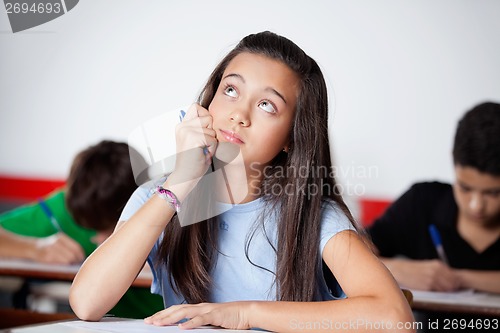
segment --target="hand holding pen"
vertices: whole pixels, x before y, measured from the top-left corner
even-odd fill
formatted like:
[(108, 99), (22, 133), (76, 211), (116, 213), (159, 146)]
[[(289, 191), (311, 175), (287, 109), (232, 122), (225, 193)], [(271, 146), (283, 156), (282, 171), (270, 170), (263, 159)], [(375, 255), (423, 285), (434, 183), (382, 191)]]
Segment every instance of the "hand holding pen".
[(448, 261), (446, 254), (443, 247), (441, 237), (439, 232), (436, 226), (432, 224), (427, 228), (429, 228), (429, 232), (433, 243), (436, 249), (438, 255), (441, 260), (447, 265), (449, 264)]
[(46, 203), (43, 199), (39, 199), (38, 202), (44, 213), (49, 219), (52, 225), (57, 232), (63, 232), (63, 231), (59, 223)]
[(45, 214), (49, 219), (52, 225), (57, 232), (56, 234), (47, 237), (36, 239), (35, 244), (35, 249), (34, 260), (44, 263), (57, 264), (69, 264), (82, 262), (84, 258), (84, 252), (81, 246), (74, 240), (65, 234), (60, 224), (44, 200), (39, 199), (39, 204)]
[(216, 133), (212, 126), (212, 118), (209, 111), (197, 104), (192, 104), (185, 114), (181, 113), (179, 118), (184, 120), (176, 126), (176, 153), (175, 168), (168, 178), (170, 186), (178, 185), (178, 193), (174, 192), (181, 202), (204, 174), (212, 164), (212, 157), (215, 153), (217, 145)]

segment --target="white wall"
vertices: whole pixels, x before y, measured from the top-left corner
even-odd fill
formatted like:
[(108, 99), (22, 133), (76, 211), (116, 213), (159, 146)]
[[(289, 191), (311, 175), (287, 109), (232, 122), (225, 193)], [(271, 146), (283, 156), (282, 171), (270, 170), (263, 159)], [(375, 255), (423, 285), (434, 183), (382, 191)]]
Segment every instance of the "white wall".
[(84, 0), (64, 16), (45, 24), (17, 34), (11, 32), (5, 10), (0, 10), (0, 174), (64, 178), (74, 155), (79, 150), (104, 138), (126, 140), (131, 131), (143, 122), (173, 108), (192, 103), (215, 64), (245, 35), (264, 30), (272, 30), (293, 40), (319, 62), (327, 79), (331, 93), (332, 117), (331, 129), (335, 162), (343, 176), (339, 179), (349, 191), (370, 196), (393, 198), (415, 181), (426, 179), (452, 180), (451, 145), (457, 119), (472, 106), (486, 99), (500, 101), (500, 0), (463, 0), (293, 1), (241, 1)]

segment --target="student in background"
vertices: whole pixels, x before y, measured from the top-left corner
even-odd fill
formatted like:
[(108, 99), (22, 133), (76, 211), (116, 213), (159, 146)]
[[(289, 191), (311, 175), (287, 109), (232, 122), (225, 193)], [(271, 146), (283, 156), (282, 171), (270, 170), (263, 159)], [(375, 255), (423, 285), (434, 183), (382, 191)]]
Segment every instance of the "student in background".
[[(112, 236), (88, 258), (75, 278), (70, 292), (70, 304), (77, 315), (84, 320), (99, 320), (127, 289), (146, 260), (154, 265), (153, 289), (164, 297), (166, 309), (146, 319), (147, 324), (172, 325), (185, 318), (190, 319), (180, 324), (183, 329), (209, 324), (238, 329), (258, 328), (279, 332), (296, 332), (309, 326), (314, 332), (335, 330), (334, 324), (346, 327), (353, 321), (391, 323), (393, 329), (403, 332), (397, 323), (410, 323), (413, 319), (409, 305), (393, 278), (359, 236), (351, 215), (336, 188), (334, 179), (327, 174), (317, 172), (310, 166), (332, 170), (328, 137), (328, 101), (325, 81), (318, 64), (290, 40), (269, 31), (246, 36), (217, 66), (208, 80), (197, 104), (192, 106), (176, 130), (177, 155), (175, 171), (157, 187), (141, 187), (131, 197)], [(227, 146), (237, 147), (241, 158), (225, 164), (223, 170), (212, 175), (221, 182), (209, 187), (207, 194), (214, 195), (219, 207), (229, 209), (218, 216), (201, 221), (188, 220), (180, 224), (184, 211), (205, 209), (210, 199), (204, 196), (193, 206), (183, 206), (191, 194), (198, 195), (196, 186), (211, 164), (218, 165), (226, 155)], [(325, 273), (333, 274), (339, 283), (330, 291), (323, 277)], [(352, 328), (351, 332), (374, 331), (361, 323)], [(232, 193), (243, 194), (241, 200), (235, 201)], [(224, 192), (228, 185), (232, 191)]]
[[(386, 210), (384, 215), (376, 220), (368, 230), (382, 260), (392, 273), (401, 286), (412, 289), (439, 291), (452, 291), (462, 289), (471, 289), (500, 294), (500, 104), (489, 102), (478, 105), (464, 115), (459, 122), (454, 141), (453, 154), (455, 180), (453, 185), (434, 182), (415, 184)], [(432, 239), (430, 229), (435, 228), (441, 239)], [(439, 242), (442, 246), (442, 255), (438, 253)]]
[[(27, 259), (43, 263), (64, 264), (80, 263), (91, 253), (111, 234), (128, 199), (137, 187), (134, 177), (129, 156), (129, 146), (125, 143), (104, 140), (82, 151), (74, 158), (65, 187), (55, 191), (39, 201), (22, 206), (0, 215), (0, 257)], [(139, 317), (152, 313), (162, 306), (161, 298), (151, 294), (145, 289), (133, 288), (111, 312), (117, 316), (130, 317)]]
[[(108, 141), (103, 141), (82, 151), (74, 158), (65, 188), (57, 190), (41, 200), (22, 206), (0, 215), (1, 236), (0, 256), (22, 258), (44, 263), (65, 264), (79, 263), (111, 234), (127, 199), (127, 195), (137, 188), (131, 169), (127, 144)], [(51, 216), (55, 219), (53, 223)]]

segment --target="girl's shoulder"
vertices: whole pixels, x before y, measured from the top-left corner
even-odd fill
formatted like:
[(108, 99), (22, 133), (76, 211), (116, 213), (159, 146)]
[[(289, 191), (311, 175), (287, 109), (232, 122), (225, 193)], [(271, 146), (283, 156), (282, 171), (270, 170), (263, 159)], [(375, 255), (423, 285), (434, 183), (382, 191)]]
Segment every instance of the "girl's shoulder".
[(127, 221), (141, 206), (145, 204), (154, 193), (154, 189), (159, 185), (163, 183), (162, 181), (157, 181), (155, 182), (151, 181), (140, 186), (135, 190), (129, 199), (124, 208), (120, 217), (119, 221)]
[(345, 213), (339, 205), (338, 203), (333, 200), (329, 198), (323, 198), (322, 201), (321, 206), (321, 210), (322, 214), (326, 214), (341, 215), (347, 217)]
[(348, 230), (357, 231), (354, 225), (350, 219), (342, 209), (339, 204), (334, 201), (330, 199), (324, 199), (322, 203), (321, 212), (320, 242), (320, 248), (321, 254), (328, 240), (340, 232)]

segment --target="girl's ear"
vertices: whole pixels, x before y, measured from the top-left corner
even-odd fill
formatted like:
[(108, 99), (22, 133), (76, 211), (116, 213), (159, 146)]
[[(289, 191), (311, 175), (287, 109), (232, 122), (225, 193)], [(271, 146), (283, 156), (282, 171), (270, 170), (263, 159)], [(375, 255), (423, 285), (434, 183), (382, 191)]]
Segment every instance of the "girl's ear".
[(284, 152), (287, 153), (289, 152), (289, 148), (287, 144), (283, 149)]

